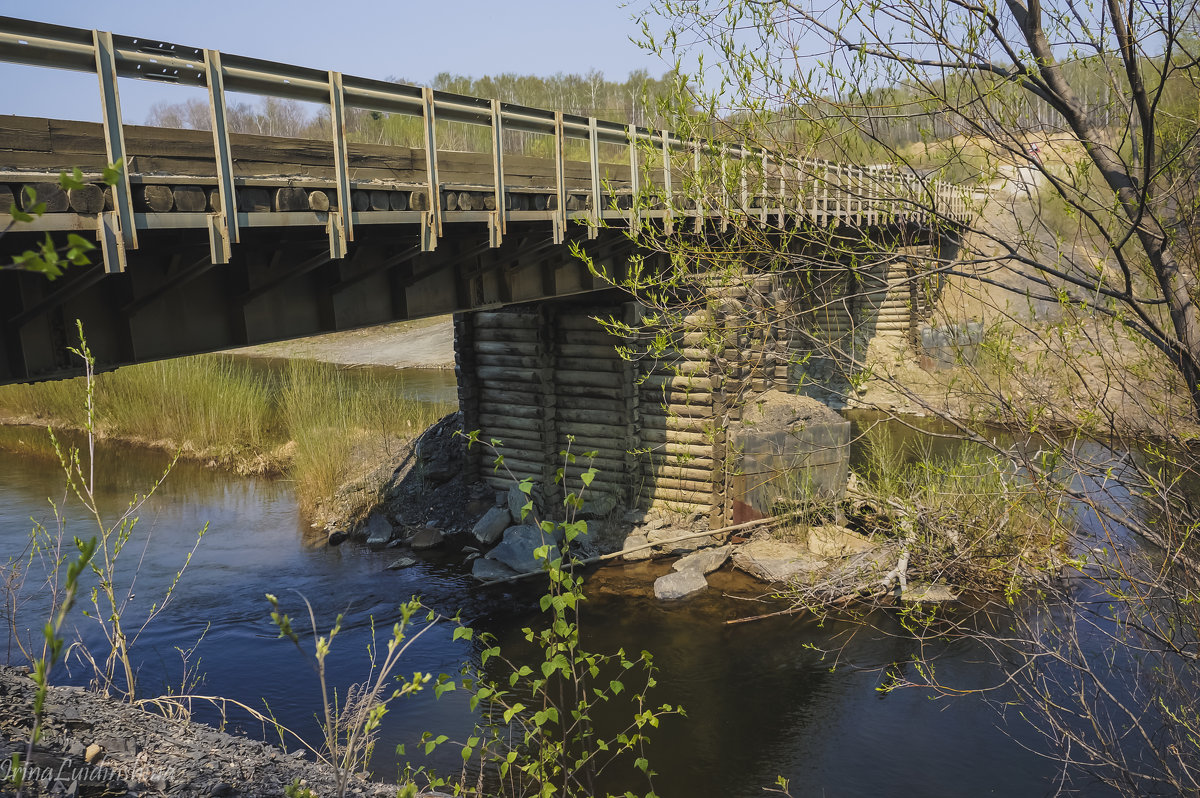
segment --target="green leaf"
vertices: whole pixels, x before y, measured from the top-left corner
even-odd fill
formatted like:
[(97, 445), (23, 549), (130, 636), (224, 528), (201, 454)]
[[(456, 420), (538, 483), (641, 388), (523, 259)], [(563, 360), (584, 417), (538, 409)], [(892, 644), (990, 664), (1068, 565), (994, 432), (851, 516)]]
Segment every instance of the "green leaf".
[(103, 168), (102, 177), (103, 182), (110, 186), (115, 186), (120, 179), (122, 164), (119, 162), (114, 162)]
[(61, 172), (59, 178), (59, 185), (65, 191), (80, 189), (84, 187), (83, 174), (79, 168), (75, 167), (69, 176), (65, 171)]
[(622, 692), (624, 688), (623, 683), (617, 680), (611, 680), (609, 684), (610, 688), (614, 695), (618, 695)]

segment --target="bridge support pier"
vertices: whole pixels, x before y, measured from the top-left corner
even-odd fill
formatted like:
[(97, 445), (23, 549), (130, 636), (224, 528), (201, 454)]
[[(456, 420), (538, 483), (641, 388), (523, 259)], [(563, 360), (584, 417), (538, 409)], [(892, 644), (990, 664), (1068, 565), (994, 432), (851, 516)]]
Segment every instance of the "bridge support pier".
[[(617, 295), (602, 304), (593, 297), (555, 300), (455, 315), (454, 327), (459, 396), (465, 430), (480, 430), (480, 441), (499, 440), (503, 466), (495, 469), (492, 453), (477, 445), (467, 452), (468, 474), (505, 490), (515, 478), (533, 480), (546, 507), (561, 507), (565, 487), (554, 479), (562, 467), (566, 491), (578, 491), (589, 451), (599, 472), (585, 494), (589, 511), (600, 516), (617, 507), (665, 507), (707, 515), (713, 528), (734, 523), (737, 496), (746, 489), (730, 430), (738, 425), (746, 401), (772, 388), (809, 395), (833, 407), (845, 407), (856, 368), (870, 339), (881, 335), (905, 340), (931, 310), (941, 281), (923, 279), (928, 249), (913, 247), (869, 264), (826, 263), (814, 266), (815, 280), (803, 287), (791, 279), (764, 274), (711, 290), (670, 333), (668, 348), (649, 357), (649, 334), (627, 338), (611, 334), (597, 319), (625, 321), (635, 331), (641, 327), (644, 308)], [(569, 449), (576, 461), (565, 464), (562, 452)]]

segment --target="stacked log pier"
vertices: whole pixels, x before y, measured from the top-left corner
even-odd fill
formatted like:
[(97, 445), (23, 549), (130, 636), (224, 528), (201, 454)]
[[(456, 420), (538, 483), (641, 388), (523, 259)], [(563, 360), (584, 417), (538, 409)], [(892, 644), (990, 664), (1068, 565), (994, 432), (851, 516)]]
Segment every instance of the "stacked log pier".
[(823, 401), (836, 403), (835, 397), (846, 395), (850, 375), (864, 356), (871, 340), (882, 338), (913, 342), (920, 325), (930, 318), (939, 299), (943, 281), (939, 274), (929, 274), (930, 249), (926, 245), (900, 248), (895, 256), (865, 264), (815, 264), (810, 270), (810, 287), (793, 301), (797, 319), (788, 348), (788, 385)]
[(721, 377), (714, 368), (709, 351), (697, 347), (714, 319), (708, 310), (686, 317), (682, 333), (674, 340), (675, 348), (640, 363), (639, 414), (642, 451), (641, 484), (636, 496), (638, 506), (646, 509), (662, 504), (689, 511), (711, 513), (720, 503), (719, 495), (724, 481), (717, 476), (723, 468), (723, 458), (718, 457), (716, 432), (722, 426), (714, 421), (718, 407), (714, 400), (721, 392)]
[[(566, 491), (579, 491), (581, 473), (592, 464), (598, 472), (584, 496), (591, 507), (669, 506), (677, 510), (711, 512), (723, 487), (723, 458), (715, 456), (715, 442), (724, 443), (713, 420), (714, 398), (709, 352), (683, 345), (660, 359), (639, 364), (622, 359), (616, 347), (630, 342), (609, 334), (593, 318), (618, 317), (634, 322), (639, 311), (633, 303), (600, 307), (544, 303), (536, 308), (519, 308), (459, 315), (455, 321), (455, 342), (460, 399), (466, 430), (480, 430), (480, 440), (500, 439), (506, 469), (493, 470), (491, 453), (476, 447), (468, 455), (467, 468), (499, 490), (508, 488), (513, 477), (534, 479), (549, 506), (560, 506), (564, 490), (553, 481), (558, 467), (565, 469)], [(562, 452), (568, 449), (577, 456), (574, 463), (564, 463)], [(595, 452), (590, 461), (582, 455)]]
[[(625, 342), (604, 330), (592, 317), (605, 318), (622, 312), (620, 308), (565, 306), (553, 318), (555, 429), (556, 449), (551, 453), (557, 465), (564, 467), (568, 491), (577, 492), (581, 486), (580, 474), (589, 467), (589, 461), (581, 455), (585, 452), (596, 452), (590, 463), (598, 471), (584, 496), (601, 505), (606, 497), (613, 506), (627, 502), (632, 487), (629, 468), (630, 434), (635, 422), (625, 392), (626, 372), (625, 363), (615, 348)], [(578, 456), (575, 463), (564, 463), (560, 452), (568, 450)]]
[(506, 469), (493, 469), (494, 454), (486, 449), (474, 457), (482, 477), (499, 489), (506, 489), (514, 477), (544, 484), (550, 440), (547, 431), (553, 429), (554, 413), (551, 376), (547, 371), (549, 358), (542, 311), (521, 312), (482, 312), (462, 315), (456, 319), (456, 353), (460, 370), (473, 370), (474, 379), (466, 386), (460, 378), (460, 405), (464, 414), (464, 428), (469, 431), (479, 429), (481, 441), (501, 440)]
[[(477, 446), (468, 456), (468, 471), (500, 489), (508, 489), (513, 479), (532, 479), (549, 507), (561, 506), (564, 488), (554, 482), (557, 469), (565, 469), (565, 491), (578, 491), (581, 473), (590, 466), (582, 454), (593, 451), (597, 473), (586, 494), (594, 506), (656, 508), (705, 513), (714, 527), (732, 524), (730, 453), (726, 429), (739, 419), (746, 399), (770, 389), (796, 390), (798, 384), (819, 386), (819, 399), (832, 403), (845, 395), (856, 348), (871, 337), (883, 311), (911, 294), (908, 262), (900, 258), (893, 267), (880, 262), (859, 271), (828, 263), (807, 287), (775, 276), (759, 276), (713, 288), (679, 326), (672, 325), (669, 347), (653, 358), (623, 359), (616, 348), (645, 353), (647, 341), (612, 336), (595, 319), (616, 317), (638, 330), (641, 311), (635, 303), (595, 305), (564, 301), (458, 315), (455, 320), (455, 342), (461, 406), (466, 430), (479, 430), (481, 441), (500, 440), (506, 469), (493, 470), (491, 453)], [(577, 461), (565, 464), (561, 453), (569, 447)], [(921, 298), (920, 312), (925, 314), (932, 298)]]

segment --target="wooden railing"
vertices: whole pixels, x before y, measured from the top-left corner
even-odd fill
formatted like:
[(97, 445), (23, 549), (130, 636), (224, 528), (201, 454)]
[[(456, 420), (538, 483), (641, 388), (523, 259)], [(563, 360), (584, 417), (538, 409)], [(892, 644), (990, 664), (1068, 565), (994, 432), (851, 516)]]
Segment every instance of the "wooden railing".
[[(34, 223), (32, 229), (97, 231), (108, 272), (124, 271), (126, 250), (138, 248), (138, 230), (193, 227), (207, 229), (212, 263), (227, 263), (244, 227), (313, 225), (327, 228), (331, 257), (343, 257), (359, 226), (386, 224), (419, 224), (421, 249), (434, 250), (448, 223), (487, 223), (491, 246), (499, 246), (511, 222), (549, 221), (554, 242), (561, 243), (571, 222), (584, 223), (593, 237), (602, 226), (657, 218), (666, 227), (692, 217), (697, 228), (758, 220), (765, 223), (869, 226), (902, 222), (966, 221), (969, 194), (964, 189), (891, 169), (785, 157), (760, 149), (680, 136), (671, 132), (313, 69), (111, 33), (0, 17), (0, 61), (97, 73), (103, 122), (78, 135), (95, 144), (92, 162), (80, 164), (78, 148), (54, 164), (53, 126), (88, 124), (25, 119), (33, 127), (47, 125), (47, 149), (36, 153), (5, 139), (5, 123), (0, 123), (0, 166), (0, 187), (19, 199), (22, 186), (74, 166), (84, 166), (87, 177), (95, 179), (97, 161), (126, 165), (102, 208), (66, 206)], [(332, 134), (328, 142), (308, 142), (310, 151), (328, 154), (324, 173), (309, 162), (307, 175), (248, 173), (239, 166), (239, 149), (264, 145), (259, 138), (230, 133), (226, 95), (229, 90), (323, 104), (328, 108)], [(207, 89), (212, 131), (154, 131), (123, 125), (117, 85), (119, 76)], [(418, 150), (354, 144), (345, 135), (348, 107), (420, 118), (424, 145)], [(172, 139), (208, 165), (185, 174), (157, 174), (137, 169), (137, 158), (153, 158), (153, 146), (131, 147), (133, 139), (153, 140), (156, 135)], [(489, 127), (491, 154), (447, 153), (437, 149), (438, 120)], [(505, 130), (553, 135), (553, 156), (539, 168), (503, 151)], [(602, 163), (601, 144), (627, 148), (628, 163)], [(586, 163), (566, 159), (568, 139), (585, 143)], [(513, 180), (512, 167), (520, 161), (524, 176)], [(365, 158), (378, 160), (377, 168), (362, 166)]]

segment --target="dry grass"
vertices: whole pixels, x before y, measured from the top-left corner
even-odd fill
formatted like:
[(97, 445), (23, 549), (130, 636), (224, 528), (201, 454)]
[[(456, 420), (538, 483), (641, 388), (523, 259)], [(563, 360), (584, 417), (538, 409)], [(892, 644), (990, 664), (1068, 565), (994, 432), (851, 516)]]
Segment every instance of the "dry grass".
[[(243, 472), (282, 471), (294, 480), (299, 499), (307, 508), (332, 495), (362, 463), (391, 457), (410, 439), (454, 407), (418, 401), (404, 389), (403, 380), (383, 378), (377, 374), (343, 370), (329, 364), (300, 360), (290, 362), (283, 370), (269, 370), (235, 357), (206, 355), (127, 367), (96, 377), (97, 429), (98, 436), (135, 441), (182, 452), (188, 457), (214, 461)], [(82, 429), (85, 417), (83, 381), (78, 379), (0, 387), (0, 416), (11, 422), (45, 424), (64, 429)]]

